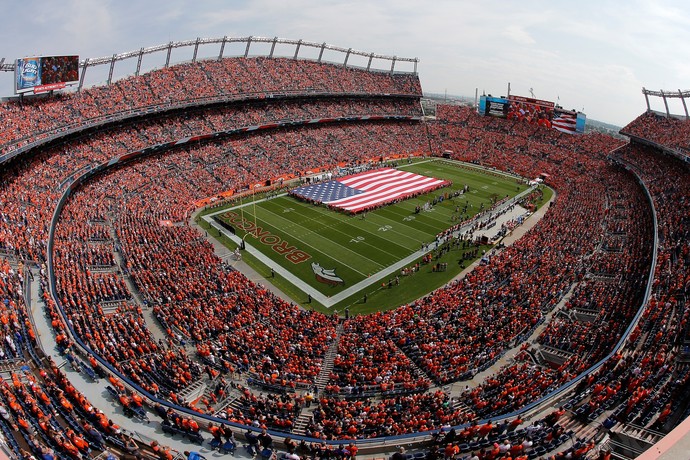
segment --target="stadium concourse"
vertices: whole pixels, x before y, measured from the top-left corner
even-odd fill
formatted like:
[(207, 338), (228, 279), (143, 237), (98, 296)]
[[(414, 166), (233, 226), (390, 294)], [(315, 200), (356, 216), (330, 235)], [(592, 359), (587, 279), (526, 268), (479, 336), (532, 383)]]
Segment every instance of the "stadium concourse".
[[(275, 58), (228, 58), (173, 66), (73, 94), (1, 104), (0, 153), (16, 156), (3, 163), (0, 228), (2, 313), (0, 425), (10, 455), (22, 458), (82, 458), (110, 451), (124, 458), (146, 457), (170, 460), (185, 449), (216, 457), (243, 443), (296, 457), (351, 458), (410, 444), (418, 452), (394, 458), (590, 458), (633, 457), (687, 418), (688, 334), (689, 187), (684, 122), (645, 113), (624, 128), (629, 144), (600, 134), (573, 136), (533, 124), (480, 116), (472, 109), (439, 105), (434, 122), (421, 122), (421, 86), (417, 75), (367, 71), (306, 60)], [(526, 234), (465, 275), (421, 299), (391, 311), (344, 319), (304, 310), (246, 278), (215, 255), (212, 243), (187, 223), (199, 199), (240, 191), (257, 184), (391, 155), (437, 155), (452, 149), (457, 159), (526, 176), (543, 171), (558, 194), (543, 219)], [(542, 199), (538, 188), (522, 199), (526, 207)], [(41, 355), (49, 324), (56, 340)], [(233, 96), (210, 105), (206, 101), (219, 95)], [(244, 439), (247, 426), (260, 434)], [(60, 368), (66, 363), (81, 375)]]

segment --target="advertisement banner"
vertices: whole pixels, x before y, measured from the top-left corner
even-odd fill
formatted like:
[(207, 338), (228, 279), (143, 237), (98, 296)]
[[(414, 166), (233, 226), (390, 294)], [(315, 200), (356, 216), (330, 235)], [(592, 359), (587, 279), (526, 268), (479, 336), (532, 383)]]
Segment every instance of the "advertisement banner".
[(15, 70), (15, 93), (19, 94), (28, 92), (39, 93), (63, 89), (68, 85), (77, 84), (79, 80), (79, 56), (45, 56), (43, 57), (29, 57), (17, 59)]
[(555, 105), (553, 102), (519, 96), (509, 95), (510, 109), (508, 114), (508, 118), (532, 123), (536, 123), (547, 127), (551, 127), (551, 122), (553, 118), (553, 113)]

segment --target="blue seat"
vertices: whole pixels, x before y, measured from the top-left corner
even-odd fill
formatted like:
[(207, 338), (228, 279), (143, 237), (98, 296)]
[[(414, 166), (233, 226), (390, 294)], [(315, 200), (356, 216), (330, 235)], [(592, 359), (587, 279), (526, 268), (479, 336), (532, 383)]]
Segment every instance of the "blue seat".
[(220, 450), (221, 450), (221, 452), (225, 454), (229, 453), (234, 454), (234, 453), (236, 449), (236, 443), (232, 441), (226, 441), (222, 446)]
[(113, 388), (109, 385), (105, 387), (107, 391), (114, 399), (119, 400), (119, 392)]
[(183, 432), (187, 437), (190, 441), (196, 444), (202, 445), (204, 441), (203, 437), (200, 433), (196, 432)]
[(218, 449), (221, 445), (222, 441), (218, 439), (214, 438), (210, 441), (210, 443), (209, 444), (212, 449)]
[(87, 375), (92, 381), (97, 382), (99, 379), (97, 375), (93, 369), (88, 365), (84, 364), (82, 364), (82, 368)]

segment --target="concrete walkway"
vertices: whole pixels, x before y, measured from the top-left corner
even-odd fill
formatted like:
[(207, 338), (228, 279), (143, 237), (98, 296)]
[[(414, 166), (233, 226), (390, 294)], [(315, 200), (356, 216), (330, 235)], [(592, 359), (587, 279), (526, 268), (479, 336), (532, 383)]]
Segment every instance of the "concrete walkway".
[[(109, 382), (102, 380), (96, 384), (82, 374), (75, 371), (68, 365), (66, 360), (58, 353), (55, 341), (55, 335), (45, 310), (40, 291), (40, 275), (34, 269), (34, 281), (26, 280), (30, 284), (30, 294), (27, 300), (29, 311), (33, 318), (39, 345), (46, 355), (52, 358), (56, 364), (67, 376), (76, 389), (86, 396), (93, 406), (105, 412), (112, 421), (121, 427), (123, 431), (131, 435), (138, 441), (148, 444), (153, 440), (157, 440), (160, 444), (168, 446), (174, 451), (181, 453), (185, 451), (198, 451), (208, 458), (230, 458), (233, 456), (221, 454), (208, 448), (207, 441), (203, 446), (199, 446), (179, 437), (173, 437), (163, 432), (158, 417), (148, 410), (148, 416), (151, 421), (147, 423), (134, 420), (125, 416), (119, 403), (113, 400), (105, 389)], [(234, 457), (243, 458), (252, 458), (240, 446)], [(204, 431), (204, 437), (209, 441), (210, 435)]]

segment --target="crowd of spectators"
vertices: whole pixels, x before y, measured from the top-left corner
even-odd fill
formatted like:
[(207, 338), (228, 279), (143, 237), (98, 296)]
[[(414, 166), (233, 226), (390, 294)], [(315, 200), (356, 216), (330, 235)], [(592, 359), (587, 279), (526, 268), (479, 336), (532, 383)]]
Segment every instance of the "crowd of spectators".
[[(577, 355), (584, 363), (593, 364), (606, 355), (618, 340), (641, 304), (650, 266), (652, 226), (648, 205), (641, 188), (624, 173), (618, 170), (611, 170), (608, 177), (606, 195), (607, 206), (604, 224), (606, 231), (596, 252), (584, 262), (588, 272), (588, 278), (579, 284), (565, 307), (565, 314), (549, 324), (540, 336), (537, 342)], [(624, 239), (624, 243), (613, 249), (605, 245), (607, 239), (612, 233)], [(577, 318), (580, 311), (590, 317), (584, 321)], [(598, 324), (596, 330), (592, 331), (591, 322)]]
[(649, 110), (645, 112), (627, 125), (621, 129), (621, 133), (653, 143), (665, 148), (675, 151), (686, 157), (690, 156), (690, 122), (685, 117), (671, 116)]
[(320, 398), (318, 407), (314, 412), (312, 420), (305, 432), (311, 437), (326, 439), (358, 439), (405, 434), (415, 432), (435, 430), (445, 426), (454, 426), (469, 422), (473, 415), (452, 403), (448, 394), (440, 389), (428, 393), (382, 398), (378, 400), (366, 399), (349, 400), (341, 397), (324, 395)]
[(0, 363), (23, 359), (22, 346), (30, 345), (30, 341), (36, 340), (31, 327), (25, 310), (23, 294), (24, 273), (21, 266), (17, 269), (12, 267), (6, 260), (0, 259), (0, 299), (3, 299), (0, 303)]
[[(475, 460), (498, 460), (502, 459), (523, 460), (530, 458), (583, 460), (587, 452), (591, 451), (595, 445), (592, 441), (573, 439), (573, 431), (568, 431), (561, 425), (565, 411), (561, 406), (540, 419), (534, 420), (531, 424), (527, 424), (519, 417), (495, 422), (490, 419), (481, 424), (476, 421), (459, 430), (444, 428), (434, 433), (425, 458), (433, 460), (461, 458)], [(555, 456), (546, 457), (544, 454), (560, 448), (563, 444), (570, 444), (568, 448)]]
[(250, 59), (242, 58), (202, 61), (169, 67), (120, 80), (108, 86), (100, 86), (74, 93), (63, 93), (56, 97), (31, 99), (3, 104), (0, 108), (0, 153), (7, 153), (32, 142), (52, 136), (69, 129), (84, 127), (117, 114), (128, 113), (135, 114), (155, 110), (163, 110), (183, 103), (246, 98), (262, 98), (265, 93), (312, 93), (317, 92), (331, 94), (396, 94), (421, 96), (421, 88), (417, 75), (377, 73), (310, 61), (260, 57)]
[[(332, 336), (333, 321), (299, 311), (295, 306), (282, 303), (262, 288), (246, 286), (240, 274), (227, 271), (213, 255), (211, 248), (196, 232), (185, 226), (172, 228), (161, 223), (185, 221), (199, 193), (214, 195), (230, 184), (237, 186), (264, 179), (256, 173), (279, 175), (282, 171), (275, 157), (253, 155), (257, 150), (282, 152), (297, 172), (322, 165), (325, 157), (299, 156), (292, 158), (290, 147), (307, 150), (326, 143), (334, 165), (341, 161), (362, 161), (388, 150), (393, 153), (422, 146), (423, 136), (402, 123), (371, 123), (366, 126), (323, 125), (298, 133), (283, 129), (272, 137), (251, 136), (253, 145), (234, 139), (180, 151), (177, 157), (159, 155), (128, 167), (108, 174), (87, 193), (79, 189), (65, 207), (55, 238), (56, 283), (60, 299), (77, 331), (93, 349), (107, 349), (105, 359), (153, 394), (173, 395), (202, 374), (181, 349), (172, 350), (153, 340), (147, 331), (140, 311), (130, 304), (131, 296), (124, 282), (124, 275), (130, 276), (145, 298), (154, 308), (171, 337), (200, 342), (212, 340), (222, 370), (248, 371), (252, 377), (271, 385), (310, 384), (319, 370), (320, 360)], [(323, 100), (323, 110), (316, 104), (286, 104), (273, 113), (262, 103), (245, 108), (209, 111), (213, 118), (207, 123), (201, 114), (192, 119), (188, 115), (136, 125), (136, 149), (195, 133), (190, 130), (202, 126), (209, 132), (229, 127), (220, 125), (226, 113), (243, 114), (240, 123), (271, 121), (277, 116), (302, 119), (312, 117), (380, 113), (414, 114), (408, 103), (367, 100)], [(90, 163), (128, 151), (127, 128), (110, 131), (111, 146), (105, 143), (105, 135), (96, 135), (86, 141), (69, 143), (78, 152), (91, 153)], [(229, 331), (228, 315), (237, 307), (238, 319), (250, 314), (256, 321)], [(40, 165), (53, 163), (67, 173), (66, 160), (51, 160), (74, 152), (55, 148)], [(169, 247), (184, 246), (189, 253), (173, 257)], [(202, 315), (201, 304), (218, 305), (210, 315)], [(270, 323), (265, 317), (292, 318), (288, 323)], [(345, 151), (343, 146), (356, 144), (359, 139), (359, 151)], [(123, 266), (115, 264), (115, 250), (123, 257)], [(150, 206), (150, 196), (159, 198), (153, 210)], [(249, 341), (264, 347), (247, 348)], [(137, 345), (120, 349), (117, 344)], [(360, 142), (370, 138), (371, 146)], [(246, 118), (254, 112), (259, 118)], [(100, 321), (86, 321), (95, 317)]]
[[(481, 417), (493, 417), (516, 410), (546, 394), (579, 374), (608, 354), (619, 339), (640, 305), (649, 265), (651, 223), (641, 189), (619, 171), (611, 170), (607, 186), (605, 220), (615, 219), (617, 229), (625, 229), (626, 245), (618, 252), (605, 254), (627, 262), (609, 269), (616, 278), (601, 280), (590, 275), (600, 274), (600, 259), (596, 259), (597, 252), (582, 262), (589, 272), (588, 276), (577, 284), (563, 310), (548, 323), (537, 339), (537, 343), (567, 353), (564, 361), (558, 364), (546, 362), (538, 365), (524, 350), (515, 358), (515, 362), (507, 366), (469, 393), (465, 402)], [(580, 319), (581, 312), (590, 315), (586, 320)]]
[(514, 358), (514, 362), (505, 366), (494, 375), (490, 376), (480, 385), (462, 395), (461, 400), (470, 407), (479, 418), (489, 418), (514, 411), (526, 405), (573, 378), (575, 374), (569, 373), (566, 366), (556, 369), (534, 363), (526, 352), (522, 351)]
[[(231, 159), (243, 164), (248, 177), (256, 177), (256, 161), (265, 173), (273, 156), (280, 156), (281, 136), (307, 147), (315, 144), (310, 138), (331, 137), (333, 145), (346, 146), (354, 133), (362, 150), (363, 139), (384, 143), (388, 137), (379, 132), (361, 136), (362, 126), (321, 127), (307, 131), (286, 130), (271, 136), (252, 136), (247, 139), (233, 139), (189, 149), (180, 155), (159, 155), (111, 173), (84, 188), (89, 202), (115, 202), (113, 225), (125, 263), (125, 269), (171, 334), (195, 341), (201, 350), (213, 350), (214, 361), (220, 368), (248, 372), (252, 378), (278, 389), (312, 383), (320, 368), (320, 360), (333, 336), (333, 324), (315, 314), (293, 310), (283, 328), (280, 321), (265, 320), (282, 317), (280, 303), (263, 289), (252, 288), (251, 293), (241, 292), (242, 276), (224, 269), (201, 237), (186, 226), (160, 226), (160, 220), (182, 221), (187, 214), (181, 210), (194, 200), (190, 185), (203, 186), (210, 182), (199, 180), (199, 167), (191, 158), (206, 158), (210, 164), (230, 147), (238, 153)], [(579, 202), (559, 201), (553, 208), (553, 217), (546, 225), (464, 279), (433, 294), (415, 304), (375, 317), (358, 319), (358, 342), (362, 334), (390, 357), (378, 373), (363, 373), (356, 360), (336, 358), (337, 368), (329, 389), (347, 393), (359, 385), (382, 385), (385, 392), (390, 381), (412, 391), (427, 385), (424, 378), (415, 374), (406, 356), (411, 356), (426, 373), (440, 383), (466, 378), (496, 360), (519, 336), (532, 329), (584, 273), (578, 258), (595, 250), (592, 241), (605, 220), (605, 186), (592, 186), (589, 181), (578, 179), (575, 172), (561, 171), (562, 193), (580, 196)], [(81, 214), (80, 225), (91, 226), (106, 210), (87, 216), (78, 193), (72, 202)], [(561, 230), (560, 222), (582, 222), (578, 232)], [(64, 215), (67, 229), (72, 208), (69, 204)], [(528, 272), (515, 272), (536, 259)], [(296, 330), (309, 332), (306, 337), (296, 337)], [(345, 334), (340, 345), (348, 345), (349, 334)], [(564, 255), (559, 244), (572, 249)], [(238, 151), (263, 153), (260, 155), (242, 154)], [(181, 159), (190, 158), (188, 168)], [(343, 160), (336, 152), (333, 160)], [(87, 229), (70, 233), (83, 234)], [(247, 324), (245, 317), (255, 318)]]
[[(356, 439), (432, 430), (518, 409), (580, 373), (610, 351), (635, 314), (649, 264), (651, 222), (642, 193), (632, 179), (607, 163), (605, 155), (622, 144), (602, 134), (571, 136), (537, 126), (476, 116), (469, 108), (439, 108), (438, 121), (425, 127), (407, 122), (344, 123), (284, 129), (216, 140), (150, 156), (106, 172), (72, 193), (62, 211), (55, 235), (54, 267), (59, 301), (75, 334), (107, 362), (149, 392), (185, 406), (176, 394), (206, 373), (183, 345), (191, 340), (204, 363), (222, 372), (245, 372), (253, 382), (289, 395), (244, 393), (229, 419), (257, 426), (290, 430), (302, 405), (294, 389), (312, 386), (335, 335), (337, 319), (297, 308), (221, 263), (204, 237), (185, 224), (196, 199), (280, 176), (341, 164), (352, 164), (388, 154), (410, 154), (428, 149), (457, 151), (454, 157), (492, 167), (504, 167), (528, 177), (542, 172), (559, 195), (544, 219), (528, 234), (462, 279), (391, 312), (346, 320), (327, 391), (320, 399), (306, 433), (320, 439)], [(45, 258), (49, 222), (61, 189), (80, 171), (126, 152), (196, 134), (213, 132), (253, 123), (371, 113), (417, 114), (412, 101), (343, 98), (274, 104), (263, 102), (170, 115), (131, 126), (119, 126), (50, 148), (25, 161), (12, 163), (1, 177), (3, 208), (0, 223), (0, 247), (8, 254), (41, 261)], [(593, 389), (591, 398), (572, 402), (585, 418), (615, 400), (621, 404), (620, 418), (628, 420), (661, 410), (690, 378), (671, 365), (680, 339), (688, 336), (687, 315), (680, 299), (688, 293), (687, 169), (637, 145), (617, 150), (617, 157), (635, 169), (651, 193), (659, 217), (660, 247), (653, 297), (631, 339), (632, 344), (655, 343), (659, 346), (612, 359), (598, 374), (582, 381)], [(170, 68), (82, 94), (29, 103), (43, 115), (3, 132), (6, 144), (34, 132), (58, 129), (68, 115), (79, 124), (122, 109), (175, 104), (187, 99), (275, 91), (383, 94), (391, 91), (419, 95), (418, 78), (371, 74), (305, 61), (251, 59), (210, 61)], [(570, 300), (539, 337), (538, 343), (572, 354), (557, 370), (533, 362), (526, 352), (465, 396), (468, 412), (441, 390), (420, 393), (429, 386), (470, 378), (524, 339), (572, 289)], [(152, 308), (168, 335), (168, 341), (154, 339), (126, 280)], [(11, 298), (4, 328), (5, 356), (16, 352), (22, 321), (12, 321)], [(70, 346), (53, 301), (44, 297), (61, 346)], [(574, 317), (580, 313), (594, 315), (601, 330), (592, 335), (591, 323)], [(18, 274), (3, 266), (5, 286), (16, 283)], [(355, 398), (362, 388), (373, 389), (381, 399)], [(13, 121), (18, 109), (9, 104), (0, 118)], [(408, 393), (388, 397), (388, 391), (401, 389)], [(264, 79), (240, 78), (236, 75), (265, 75)], [(286, 85), (285, 75), (302, 75)]]
[[(91, 134), (86, 142), (82, 139), (71, 141), (46, 151), (33, 159), (31, 165), (14, 165), (2, 179), (2, 186), (7, 192), (2, 199), (3, 208), (0, 221), (0, 250), (31, 260), (43, 260), (51, 205), (57, 198), (57, 191), (69, 184), (77, 174), (97, 164), (123, 154), (166, 142), (174, 142), (187, 137), (287, 119), (307, 120), (312, 118), (354, 115), (419, 115), (419, 106), (408, 100), (343, 99), (339, 100), (327, 99), (318, 103), (306, 101), (278, 103), (259, 102), (162, 117)], [(276, 146), (269, 144), (246, 149), (243, 142), (236, 142), (237, 158), (225, 158), (229, 152), (227, 145), (207, 145), (207, 161), (203, 169), (198, 167), (202, 160), (187, 150), (185, 162), (170, 167), (190, 170), (187, 179), (200, 190), (216, 189), (226, 191), (229, 183), (240, 189), (254, 183), (251, 170), (259, 168), (299, 175), (309, 170), (338, 163), (337, 157), (321, 158), (305, 155), (317, 140), (305, 140), (302, 136), (285, 132), (283, 141)], [(400, 129), (379, 130), (379, 134), (386, 133), (388, 137), (361, 155), (374, 156), (396, 144), (395, 136), (404, 136), (421, 149), (423, 138), (412, 139)], [(170, 170), (160, 169), (154, 173), (147, 171), (147, 175), (131, 185), (136, 189), (159, 175), (174, 176)], [(333, 145), (334, 154), (346, 155), (358, 151)], [(272, 163), (261, 153), (269, 148), (277, 151)], [(297, 155), (309, 162), (296, 168), (293, 158)], [(341, 126), (328, 126), (329, 129), (348, 135), (348, 129)], [(374, 137), (374, 133), (363, 130), (358, 135)], [(352, 137), (347, 146), (353, 148), (356, 138)], [(322, 143), (332, 136), (324, 131)], [(181, 220), (181, 216), (173, 216), (175, 220)], [(254, 158), (257, 153), (265, 158)], [(29, 181), (32, 187), (24, 188)]]
[(280, 394), (270, 393), (255, 394), (248, 387), (240, 387), (242, 394), (233, 404), (233, 408), (226, 409), (225, 417), (228, 421), (264, 429), (273, 429), (281, 431), (290, 432), (294, 426), (294, 422), (305, 404), (304, 397), (297, 393), (284, 393)]
[[(582, 422), (589, 423), (608, 410), (611, 414), (603, 424), (608, 428), (620, 422), (649, 427), (658, 431), (667, 432), (678, 422), (671, 415), (680, 412), (690, 379), (687, 366), (677, 360), (678, 355), (685, 352), (683, 344), (688, 336), (686, 298), (689, 291), (687, 227), (688, 203), (688, 170), (682, 161), (662, 153), (659, 149), (632, 142), (614, 153), (614, 159), (634, 171), (650, 193), (656, 213), (659, 236), (658, 254), (651, 296), (644, 308), (639, 321), (629, 337), (625, 348), (606, 362), (601, 369), (582, 380), (566, 405)], [(620, 255), (629, 249), (629, 243), (643, 237), (649, 224), (643, 215), (630, 214), (634, 220), (621, 219), (624, 208), (621, 202), (623, 195), (638, 200), (631, 190), (616, 197), (610, 215), (619, 224), (612, 228), (624, 230), (625, 244), (621, 246), (621, 252), (611, 251), (616, 255)], [(627, 318), (634, 313), (630, 308), (636, 308), (637, 302), (627, 309), (615, 306), (626, 304), (625, 293), (608, 284), (588, 284), (583, 287), (599, 301), (594, 311), (611, 326), (611, 318), (602, 317), (602, 313), (614, 305), (614, 312)], [(592, 304), (569, 302), (573, 312), (592, 311)], [(598, 340), (606, 340), (601, 335)]]
[(355, 396), (376, 393), (399, 392), (407, 393), (425, 391), (431, 384), (426, 378), (415, 371), (409, 359), (395, 343), (386, 337), (385, 325), (377, 322), (381, 314), (372, 314), (370, 317), (358, 316), (345, 322), (345, 329), (338, 343), (338, 354), (334, 360), (334, 367), (331, 373), (329, 382), (325, 389), (326, 393), (346, 396), (351, 395)]
[[(378, 332), (379, 338), (373, 342), (373, 335), (366, 335), (367, 341), (385, 345), (388, 337), (399, 338), (396, 343), (413, 358), (427, 346), (429, 360), (417, 360), (425, 372), (442, 382), (455, 380), (460, 375), (473, 375), (483, 364), (493, 362), (503, 349), (491, 354), (490, 341), (492, 331), (510, 332), (509, 326), (496, 327), (497, 311), (510, 324), (518, 323), (518, 330), (503, 343), (504, 350), (518, 334), (531, 330), (540, 320), (540, 316), (529, 317), (526, 310), (548, 312), (575, 282), (582, 282), (571, 298), (572, 305), (597, 312), (608, 324), (595, 347), (591, 347), (591, 335), (583, 332), (590, 328), (586, 322), (564, 321), (559, 317), (547, 327), (542, 340), (554, 344), (559, 336), (568, 338), (567, 344), (575, 351), (589, 351), (581, 358), (575, 355), (565, 362), (558, 372), (522, 361), (508, 367), (478, 389), (468, 403), (481, 414), (499, 414), (512, 410), (532, 401), (581, 372), (609, 352), (631, 319), (637, 304), (625, 300), (640, 299), (645, 270), (649, 263), (649, 248), (644, 248), (650, 229), (641, 192), (633, 181), (605, 163), (604, 154), (616, 147), (617, 142), (595, 135), (574, 140), (558, 133), (541, 134), (542, 142), (528, 141), (529, 149), (503, 152), (512, 155), (510, 164), (534, 171), (532, 154), (540, 161), (540, 166), (564, 197), (552, 207), (550, 218), (544, 225), (491, 262), (485, 273), (479, 268), (461, 284), (444, 288), (410, 307), (403, 306), (390, 313), (372, 317), (363, 330), (368, 334)], [(513, 262), (505, 268), (517, 289), (508, 298), (514, 301), (517, 294), (527, 291), (525, 298), (535, 303), (520, 311), (518, 307), (471, 311), (478, 319), (487, 317), (492, 327), (478, 327), (475, 332), (484, 341), (468, 345), (467, 349), (484, 353), (459, 353), (453, 340), (469, 340), (467, 324), (475, 323), (477, 318), (453, 322), (453, 315), (461, 315), (464, 295), (470, 300), (473, 309), (486, 293), (488, 308), (499, 299), (486, 283), (486, 274), (498, 279), (502, 295), (510, 294), (500, 277), (500, 264), (503, 259)], [(600, 255), (597, 243), (612, 233), (621, 234), (623, 228), (626, 232), (626, 247), (609, 255), (616, 263), (606, 261), (606, 255)], [(604, 273), (624, 278), (620, 286), (611, 287), (595, 280), (584, 280), (587, 273)], [(528, 261), (555, 261), (554, 265), (520, 274), (524, 281), (516, 277), (515, 267), (528, 265)], [(584, 170), (595, 171), (592, 175), (604, 174), (611, 177), (611, 184), (598, 184), (581, 175)], [(552, 286), (551, 290), (525, 290), (523, 286), (535, 286), (531, 273), (536, 277), (550, 276), (547, 282), (535, 284)], [(500, 138), (507, 138), (534, 127), (509, 125)], [(563, 261), (560, 244), (567, 246), (569, 255), (576, 251), (577, 257)], [(557, 266), (567, 275), (559, 290)], [(521, 243), (529, 244), (524, 249), (524, 263), (519, 261)], [(554, 252), (535, 255), (535, 249), (547, 250), (550, 245)], [(569, 148), (573, 148), (582, 155), (567, 157)], [(540, 295), (546, 299), (543, 308), (536, 308)], [(426, 334), (415, 348), (416, 334)], [(451, 304), (440, 303), (449, 292)], [(533, 385), (537, 374), (541, 385)], [(344, 379), (352, 378), (348, 368)], [(346, 394), (353, 390), (346, 384)], [(576, 335), (572, 328), (582, 329)], [(592, 260), (589, 264), (584, 262), (585, 257)], [(335, 360), (341, 365), (342, 356)], [(454, 371), (450, 378), (443, 377)]]
[[(50, 358), (40, 358), (36, 353), (36, 334), (28, 314), (24, 297), (25, 283), (33, 279), (33, 275), (20, 263), (14, 266), (4, 259), (0, 263), (0, 294), (2, 311), (0, 315), (4, 336), (2, 341), (6, 351), (0, 359), (10, 376), (0, 382), (0, 430), (8, 441), (8, 446), (17, 457), (25, 459), (38, 458), (66, 458), (79, 459), (98, 455), (106, 449), (106, 439), (116, 439), (119, 445), (126, 443), (131, 448), (130, 453), (139, 453), (141, 446), (124, 433), (105, 413), (93, 406), (89, 400), (69, 382), (65, 374)], [(52, 316), (56, 330), (61, 331), (63, 327), (59, 317)], [(58, 340), (62, 347), (69, 346), (63, 340), (63, 335), (58, 332)], [(6, 353), (11, 348), (13, 355)]]
[[(456, 108), (452, 118), (468, 125), (430, 124), (433, 141), (439, 142), (439, 151), (449, 150), (449, 137), (481, 138), (487, 130), (486, 124), (494, 127), (490, 135), (496, 137), (496, 143), (488, 143), (496, 162), (513, 165), (521, 173), (540, 171), (550, 174), (550, 181), (562, 196), (550, 209), (550, 218), (542, 222), (525, 238), (506, 250), (484, 267), (479, 267), (461, 282), (449, 285), (409, 307), (402, 307), (389, 314), (396, 327), (389, 328), (401, 347), (430, 375), (441, 383), (472, 375), (498, 357), (517, 336), (534, 327), (568, 290), (571, 284), (585, 275), (580, 259), (594, 251), (593, 241), (599, 234), (604, 215), (604, 185), (579, 174), (583, 166), (577, 163), (589, 161), (591, 169), (601, 168), (605, 142), (614, 143), (596, 136), (587, 136), (561, 143), (560, 133), (554, 133), (549, 143), (532, 139), (529, 135), (534, 126), (505, 122), (501, 132), (493, 119), (480, 119), (468, 109)], [(479, 142), (462, 151), (462, 159), (481, 162), (485, 146)], [(517, 132), (524, 136), (518, 140), (528, 143), (529, 149), (507, 148)], [(568, 149), (574, 148), (581, 151), (582, 155), (568, 155)], [(549, 158), (539, 154), (549, 149)], [(534, 160), (539, 161), (535, 169)]]
[[(664, 427), (670, 411), (669, 402), (677, 409), (678, 399), (671, 399), (686, 390), (689, 378), (686, 369), (673, 358), (683, 351), (683, 344), (689, 338), (688, 323), (688, 310), (685, 303), (690, 291), (690, 246), (689, 242), (690, 228), (688, 219), (690, 188), (688, 178), (690, 174), (686, 164), (675, 158), (660, 153), (657, 149), (633, 143), (616, 152), (616, 159), (624, 163), (638, 175), (650, 192), (656, 212), (659, 242), (652, 294), (637, 326), (631, 335), (630, 346), (638, 350), (631, 365), (613, 371), (631, 373), (635, 386), (630, 385), (626, 408), (619, 416), (625, 421), (633, 419), (638, 423), (654, 421), (656, 429)], [(649, 390), (642, 392), (632, 393), (635, 388)], [(655, 129), (661, 131), (665, 122), (660, 120), (662, 126)]]

